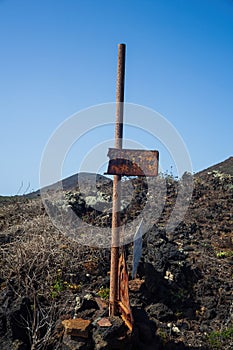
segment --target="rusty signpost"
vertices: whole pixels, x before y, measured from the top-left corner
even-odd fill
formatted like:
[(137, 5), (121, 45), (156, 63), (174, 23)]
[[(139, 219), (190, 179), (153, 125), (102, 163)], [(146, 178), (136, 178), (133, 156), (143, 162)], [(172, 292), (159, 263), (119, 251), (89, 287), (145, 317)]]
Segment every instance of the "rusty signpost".
[(128, 275), (124, 251), (124, 247), (121, 248), (122, 252), (119, 258), (120, 235), (121, 231), (120, 219), (121, 197), (121, 176), (158, 176), (158, 163), (159, 155), (158, 151), (136, 150), (122, 149), (123, 127), (124, 99), (125, 64), (125, 54), (126, 48), (125, 44), (118, 44), (118, 64), (117, 81), (116, 104), (116, 116), (115, 139), (115, 148), (109, 148), (108, 155), (110, 159), (107, 174), (114, 175), (113, 186), (112, 226), (111, 258), (110, 277), (109, 315), (113, 316), (120, 313), (128, 328), (132, 331), (133, 319), (130, 306), (128, 288)]
[[(120, 212), (121, 190), (121, 175), (114, 175), (113, 186), (113, 196), (112, 219), (112, 237), (111, 256), (110, 279), (109, 313), (111, 317), (117, 313), (118, 281), (118, 274), (119, 252), (119, 241), (120, 219)], [(116, 116), (115, 139), (115, 149), (122, 149), (123, 127), (123, 117), (124, 95), (125, 66), (125, 52), (126, 48), (125, 44), (118, 44), (118, 64), (117, 81), (116, 104)]]

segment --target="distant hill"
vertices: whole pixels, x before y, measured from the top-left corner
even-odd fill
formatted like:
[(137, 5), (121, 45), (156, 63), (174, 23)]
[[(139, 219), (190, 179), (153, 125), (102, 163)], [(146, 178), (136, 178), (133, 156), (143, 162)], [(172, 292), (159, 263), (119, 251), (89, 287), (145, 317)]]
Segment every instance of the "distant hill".
[[(77, 189), (78, 185), (79, 177), (81, 176), (85, 183), (88, 188), (95, 182), (101, 185), (105, 184), (106, 185), (112, 185), (112, 180), (105, 176), (99, 174), (84, 172), (80, 172), (82, 173), (75, 174), (66, 178), (62, 180), (63, 188), (66, 191)], [(217, 171), (233, 176), (233, 155), (224, 161), (209, 167), (195, 174), (195, 177), (202, 177), (208, 174), (208, 172)], [(29, 193), (25, 195), (11, 196), (0, 196), (0, 205), (6, 204), (14, 199), (19, 200), (24, 197), (27, 198), (35, 198), (40, 196), (40, 188), (39, 190)], [(47, 186), (43, 189), (50, 190), (56, 190), (58, 186), (59, 182)]]
[(205, 175), (209, 172), (216, 171), (218, 171), (222, 173), (228, 174), (232, 176), (233, 176), (233, 158), (232, 156), (230, 157), (224, 161), (212, 166), (208, 167), (208, 168), (197, 173), (196, 176), (201, 176), (201, 177)]
[[(78, 187), (78, 183), (81, 178), (82, 183), (83, 182), (84, 182), (86, 187), (88, 188), (94, 184), (92, 183), (97, 183), (101, 185), (105, 184), (108, 185), (112, 184), (112, 180), (109, 178), (105, 176), (99, 174), (84, 172), (80, 172), (82, 173), (75, 174), (64, 179), (62, 181), (63, 190), (67, 191), (76, 189)], [(43, 190), (55, 190), (58, 188), (59, 182), (47, 186), (42, 189)], [(40, 190), (37, 190), (37, 191), (27, 194), (26, 197), (30, 198), (34, 198), (40, 195)]]

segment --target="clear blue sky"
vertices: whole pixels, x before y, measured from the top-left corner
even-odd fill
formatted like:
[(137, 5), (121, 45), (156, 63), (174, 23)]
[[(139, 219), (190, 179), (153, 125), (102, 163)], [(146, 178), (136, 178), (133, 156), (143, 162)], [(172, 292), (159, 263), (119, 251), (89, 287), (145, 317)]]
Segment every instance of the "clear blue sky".
[[(221, 161), (232, 155), (233, 97), (233, 1), (228, 0), (0, 0), (0, 106), (1, 128), (0, 146), (1, 152), (0, 195), (15, 194), (23, 181), (22, 193), (30, 183), (30, 190), (39, 188), (39, 168), (43, 150), (50, 136), (59, 124), (72, 114), (86, 107), (115, 100), (115, 89), (117, 54), (117, 44), (123, 42), (127, 44), (126, 81), (125, 101), (151, 107), (160, 113), (170, 121), (182, 136), (189, 151), (195, 172)], [(67, 169), (67, 175), (72, 173), (73, 169)]]

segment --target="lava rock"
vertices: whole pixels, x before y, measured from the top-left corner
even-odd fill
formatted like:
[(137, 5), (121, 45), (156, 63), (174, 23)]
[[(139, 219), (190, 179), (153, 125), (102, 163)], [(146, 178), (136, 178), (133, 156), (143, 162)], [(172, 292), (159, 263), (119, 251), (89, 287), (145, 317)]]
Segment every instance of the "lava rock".
[(93, 338), (96, 350), (103, 349), (109, 350), (114, 349), (128, 349), (129, 345), (129, 339), (127, 335), (127, 329), (123, 321), (120, 317), (114, 316), (115, 317), (110, 317), (109, 320), (112, 325), (112, 326), (108, 327), (104, 327), (98, 326), (98, 323), (95, 324), (95, 328), (96, 327), (93, 331)]
[(155, 304), (149, 305), (145, 310), (151, 318), (153, 318), (157, 319), (162, 322), (167, 321), (173, 319), (173, 317), (174, 315), (172, 310), (162, 303), (157, 303)]

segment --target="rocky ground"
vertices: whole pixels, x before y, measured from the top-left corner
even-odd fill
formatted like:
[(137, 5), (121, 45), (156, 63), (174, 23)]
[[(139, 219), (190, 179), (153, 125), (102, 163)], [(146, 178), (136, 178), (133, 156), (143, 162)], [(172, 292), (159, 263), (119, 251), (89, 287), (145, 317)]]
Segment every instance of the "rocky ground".
[[(129, 332), (120, 317), (108, 318), (109, 272), (110, 252), (108, 248), (92, 248), (81, 245), (60, 233), (53, 225), (39, 196), (35, 198), (19, 197), (3, 199), (0, 208), (0, 348), (4, 350), (53, 349), (67, 350), (76, 349), (157, 349), (165, 350), (175, 349), (233, 349), (233, 224), (233, 175), (226, 170), (232, 167), (232, 157), (224, 165), (224, 172), (220, 172), (216, 167), (193, 176), (194, 186), (191, 202), (184, 218), (172, 232), (167, 231), (167, 223), (174, 208), (179, 187), (185, 185), (170, 176), (162, 177), (166, 184), (165, 205), (161, 214), (152, 227), (143, 237), (143, 249), (136, 279), (131, 279), (133, 247), (131, 243), (126, 246), (126, 252), (129, 275), (129, 291), (134, 323), (133, 333)], [(70, 205), (73, 211), (83, 219), (101, 228), (111, 225), (111, 215), (91, 209), (94, 198), (88, 198), (89, 204), (85, 202), (77, 189), (66, 189), (64, 205)], [(131, 180), (134, 190), (134, 197), (127, 205), (127, 191), (124, 199), (126, 203), (122, 212), (122, 221), (126, 222), (140, 213), (148, 198), (148, 185), (140, 179)], [(80, 333), (70, 334), (63, 321), (76, 318), (86, 320)], [(102, 181), (98, 186), (99, 202), (104, 198), (105, 203), (111, 200), (111, 183)]]

